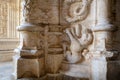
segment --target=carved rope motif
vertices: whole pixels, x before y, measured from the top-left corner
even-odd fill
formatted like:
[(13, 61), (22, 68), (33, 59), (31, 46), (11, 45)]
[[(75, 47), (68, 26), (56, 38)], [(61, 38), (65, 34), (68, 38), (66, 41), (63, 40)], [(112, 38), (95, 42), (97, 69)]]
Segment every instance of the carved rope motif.
[[(83, 1), (79, 0), (65, 0), (64, 2), (65, 12), (64, 10), (65, 19), (69, 22), (81, 21), (85, 19), (87, 16), (89, 12), (89, 10), (90, 4), (92, 0), (81, 0)], [(66, 11), (67, 11), (67, 12), (66, 13)]]

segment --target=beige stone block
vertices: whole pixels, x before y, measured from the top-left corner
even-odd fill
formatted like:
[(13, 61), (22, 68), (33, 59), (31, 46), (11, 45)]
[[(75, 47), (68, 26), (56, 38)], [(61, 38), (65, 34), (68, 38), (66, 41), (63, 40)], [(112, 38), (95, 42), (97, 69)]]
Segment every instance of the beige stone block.
[(47, 36), (48, 46), (50, 48), (61, 48), (62, 46), (62, 35), (60, 33), (60, 36), (58, 31), (58, 35), (56, 34), (50, 34)]
[(13, 51), (0, 51), (0, 62), (8, 61), (12, 61), (12, 56), (14, 55)]
[(63, 31), (65, 28), (65, 26), (57, 25), (52, 24), (47, 26), (48, 28), (48, 32), (63, 32)]
[(0, 38), (0, 50), (6, 50), (13, 51), (19, 44), (19, 40), (17, 39), (4, 39)]
[(52, 24), (59, 24), (59, 3), (58, 5), (59, 1), (60, 0), (33, 0), (35, 1), (30, 1), (29, 4), (25, 4), (29, 6), (30, 6), (28, 11), (26, 7), (26, 9), (29, 13), (30, 14), (25, 13), (23, 14), (26, 14), (27, 20), (27, 22), (33, 23), (37, 23)]
[(84, 63), (72, 64), (66, 63), (62, 63), (60, 73), (66, 75), (73, 77), (84, 78), (90, 78), (91, 68), (91, 66), (89, 62), (82, 62)]
[(95, 39), (94, 43), (95, 45), (95, 49), (99, 51), (107, 50), (111, 50), (112, 48), (112, 42), (113, 44), (112, 40), (113, 41), (112, 37), (112, 33), (107, 31), (97, 31), (99, 32), (95, 32)]
[(46, 72), (54, 74), (58, 73), (61, 66), (61, 64), (63, 60), (63, 54), (47, 54), (46, 59)]
[(21, 37), (22, 39), (21, 40), (21, 44), (20, 44), (23, 48), (24, 49), (34, 49), (32, 50), (36, 49), (34, 50), (39, 49), (44, 49), (44, 31), (42, 32), (37, 32), (25, 31), (20, 32), (22, 33)]
[(46, 26), (48, 27), (48, 31), (46, 33), (46, 38), (48, 46), (48, 48), (62, 48), (63, 32), (63, 31), (65, 27), (66, 26), (52, 25), (48, 25), (50, 26)]
[[(42, 68), (42, 66), (45, 66), (43, 65), (44, 62), (43, 62), (43, 60), (42, 60), (43, 58), (42, 59), (23, 59), (23, 58), (18, 59), (18, 63), (17, 63), (17, 78), (39, 78), (39, 77), (44, 75), (44, 69)], [(41, 67), (41, 68), (40, 68)]]
[(37, 47), (37, 43), (35, 42), (37, 42), (37, 38), (36, 34), (33, 33), (28, 31), (22, 31), (21, 34), (21, 47), (22, 45), (24, 49), (33, 49)]
[(39, 64), (39, 77), (41, 77), (45, 76), (46, 72), (45, 74), (45, 58), (44, 57), (40, 57), (38, 60)]
[(42, 50), (21, 50), (20, 52), (20, 56), (23, 57), (29, 58), (30, 57), (35, 57), (33, 58), (38, 57), (43, 57), (44, 55), (44, 51)]
[[(17, 77), (20, 78), (27, 77), (25, 78), (35, 77), (39, 77), (39, 64), (37, 59), (26, 59), (20, 58), (19, 60), (18, 58), (17, 71)], [(22, 66), (22, 67), (21, 68), (21, 66)]]
[(62, 25), (66, 25), (70, 24), (66, 21), (64, 13), (67, 12), (67, 9), (65, 9), (64, 4), (64, 0), (60, 0), (60, 24)]

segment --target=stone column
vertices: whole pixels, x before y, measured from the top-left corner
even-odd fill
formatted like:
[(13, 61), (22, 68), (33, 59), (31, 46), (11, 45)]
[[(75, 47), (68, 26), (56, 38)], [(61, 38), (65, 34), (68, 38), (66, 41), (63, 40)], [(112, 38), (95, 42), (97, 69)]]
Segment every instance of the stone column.
[(34, 6), (38, 0), (23, 0), (21, 1), (22, 5), (22, 18), (21, 25), (17, 27), (17, 29), (20, 33), (20, 43), (19, 47), (15, 49), (15, 51), (17, 55), (15, 56), (14, 57), (15, 70), (15, 74), (17, 74), (16, 78), (36, 78), (43, 77), (45, 74), (45, 68), (44, 70), (45, 66), (44, 66), (45, 61), (45, 57), (43, 47), (42, 45), (45, 43), (39, 41), (39, 40), (43, 41), (44, 39), (42, 35), (43, 34), (44, 34), (43, 30), (42, 28), (37, 26), (37, 23), (35, 19), (31, 19), (34, 17), (34, 14), (37, 15), (39, 14), (35, 14), (33, 10), (34, 9), (36, 9), (36, 6)]
[[(59, 24), (59, 0), (22, 0), (22, 17), (21, 24), (17, 29), (20, 33), (20, 43), (19, 47), (15, 50), (18, 55), (17, 55), (14, 57), (15, 61), (15, 65), (18, 65), (14, 68), (16, 68), (15, 73), (16, 71), (17, 77), (15, 78), (41, 78), (43, 77), (48, 73), (52, 75), (57, 74), (61, 64), (63, 57), (62, 48), (62, 44), (60, 43), (62, 34), (62, 28)], [(42, 78), (41, 80), (43, 80)]]
[(0, 50), (0, 61), (5, 61), (12, 60), (12, 56), (14, 55), (13, 49), (18, 45), (19, 41), (19, 35), (16, 30), (16, 26), (20, 25), (19, 24), (19, 0), (3, 0), (1, 1), (0, 2), (0, 47), (1, 45)]
[(97, 21), (98, 25), (102, 24), (101, 25), (105, 24), (103, 25), (107, 24), (105, 25), (109, 24), (110, 18), (109, 20), (110, 14), (109, 8), (110, 4), (109, 6), (109, 0), (97, 0)]
[(92, 74), (92, 76), (91, 80), (106, 80), (107, 78), (107, 64), (106, 57), (110, 57), (114, 54), (109, 50), (112, 50), (112, 33), (114, 29), (114, 27), (111, 23), (110, 25), (110, 12), (111, 14), (109, 7), (110, 7), (109, 2), (110, 4), (110, 0), (96, 0), (97, 4), (97, 18), (96, 23), (97, 23), (95, 27), (93, 27), (94, 35), (94, 47), (93, 56), (94, 56), (91, 63), (92, 72), (91, 76)]
[[(108, 0), (97, 0), (97, 18), (96, 23), (97, 23), (95, 27), (93, 27), (93, 31), (95, 32), (95, 41), (97, 44), (98, 45), (94, 44), (96, 45), (95, 48), (97, 50), (101, 50), (99, 51), (106, 50), (109, 48), (107, 47), (111, 48), (110, 47), (109, 45), (108, 47), (109, 42), (111, 42), (111, 34), (112, 36), (111, 31), (115, 30), (114, 29), (114, 28), (112, 24), (110, 24), (110, 13), (111, 13), (109, 8), (110, 4), (109, 6), (110, 1)], [(102, 43), (102, 47), (101, 45)]]

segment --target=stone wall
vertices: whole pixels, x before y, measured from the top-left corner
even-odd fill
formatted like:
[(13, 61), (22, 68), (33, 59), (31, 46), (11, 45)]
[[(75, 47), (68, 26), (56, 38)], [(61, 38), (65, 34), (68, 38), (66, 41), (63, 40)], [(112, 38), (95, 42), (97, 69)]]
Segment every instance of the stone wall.
[(118, 31), (114, 32), (114, 41), (113, 50), (117, 50), (119, 53), (116, 53), (114, 57), (109, 59), (108, 60), (108, 70), (107, 74), (109, 74), (107, 76), (108, 80), (120, 80), (120, 4), (120, 0), (113, 0), (113, 7), (112, 5), (113, 13), (113, 18), (114, 16), (113, 21), (114, 25), (118, 28), (116, 30)]

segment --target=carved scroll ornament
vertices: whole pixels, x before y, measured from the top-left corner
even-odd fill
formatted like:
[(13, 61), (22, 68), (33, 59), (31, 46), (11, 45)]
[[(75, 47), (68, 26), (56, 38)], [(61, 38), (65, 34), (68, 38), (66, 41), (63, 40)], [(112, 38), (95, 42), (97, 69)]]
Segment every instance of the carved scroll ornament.
[(89, 12), (89, 7), (92, 0), (81, 0), (83, 1), (79, 0), (65, 0), (64, 2), (64, 6), (65, 8), (64, 13), (65, 17), (68, 22), (79, 21), (80, 21), (84, 20), (87, 16)]

